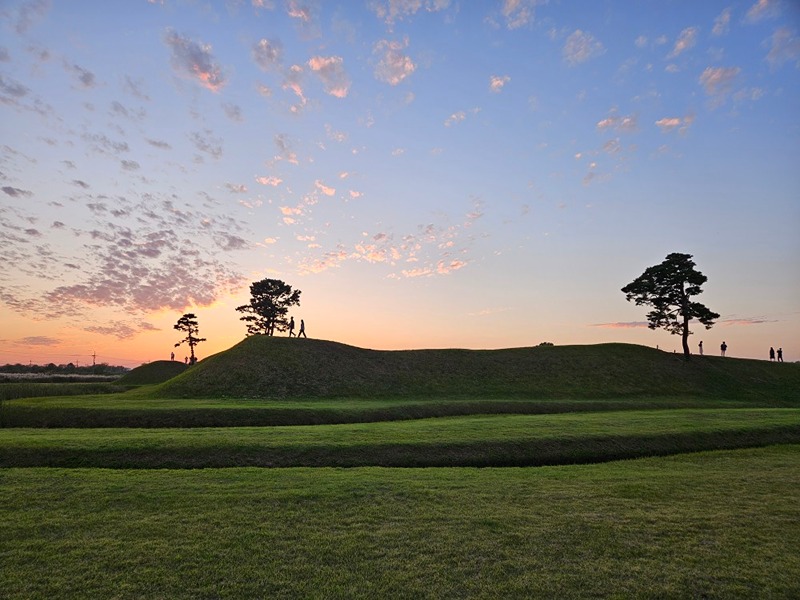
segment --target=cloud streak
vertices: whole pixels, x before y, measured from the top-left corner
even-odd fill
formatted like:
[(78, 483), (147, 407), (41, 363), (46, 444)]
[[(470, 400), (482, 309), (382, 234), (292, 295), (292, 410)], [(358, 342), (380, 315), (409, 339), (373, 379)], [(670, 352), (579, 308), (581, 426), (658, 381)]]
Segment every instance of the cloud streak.
[(171, 51), (172, 65), (177, 74), (195, 81), (205, 88), (213, 92), (218, 92), (226, 85), (227, 81), (221, 66), (217, 64), (211, 52), (211, 46), (197, 42), (185, 37), (170, 29), (164, 34), (164, 41)]

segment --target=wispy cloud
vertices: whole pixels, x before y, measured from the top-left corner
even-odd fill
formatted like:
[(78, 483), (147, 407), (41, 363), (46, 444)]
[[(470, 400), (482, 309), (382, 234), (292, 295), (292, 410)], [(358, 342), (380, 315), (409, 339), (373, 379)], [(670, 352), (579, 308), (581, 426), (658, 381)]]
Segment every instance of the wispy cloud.
[(189, 139), (197, 150), (212, 157), (213, 159), (218, 160), (223, 155), (222, 143), (222, 139), (214, 136), (211, 131), (207, 130), (200, 132), (193, 132), (189, 135)]
[(465, 111), (459, 111), (452, 114), (444, 121), (444, 125), (447, 127), (457, 124), (465, 120), (467, 115)]
[(12, 197), (29, 197), (33, 195), (31, 191), (18, 188), (10, 186), (4, 186), (0, 189), (6, 194)]
[(741, 318), (730, 318), (719, 321), (722, 326), (748, 326), (779, 322), (778, 320), (772, 319), (768, 319), (764, 317), (745, 317)]
[(369, 7), (379, 19), (389, 26), (393, 26), (396, 22), (415, 15), (420, 10), (424, 8), (427, 12), (436, 12), (444, 10), (448, 8), (451, 0), (419, 0), (373, 0), (369, 3)]
[(401, 41), (397, 41), (381, 40), (374, 45), (373, 54), (378, 57), (378, 62), (374, 71), (375, 77), (380, 81), (386, 82), (393, 86), (397, 85), (407, 78), (416, 70), (416, 66), (412, 60), (403, 53), (408, 44), (408, 39)]
[(63, 340), (47, 336), (29, 336), (12, 341), (15, 345), (24, 346), (58, 346)]
[(781, 10), (779, 0), (759, 0), (754, 4), (753, 4), (747, 12), (745, 18), (745, 23), (755, 23), (768, 18), (773, 18), (779, 15)]
[(65, 63), (64, 67), (67, 71), (75, 76), (76, 82), (81, 88), (88, 89), (94, 88), (96, 85), (95, 75), (90, 71), (76, 64)]
[(682, 31), (677, 39), (671, 52), (669, 53), (668, 58), (674, 58), (695, 46), (699, 30), (697, 27), (687, 27)]
[(508, 29), (513, 30), (526, 26), (533, 22), (535, 15), (536, 0), (503, 0), (501, 10), (501, 14), (505, 21)]
[(21, 3), (16, 10), (16, 14), (12, 14), (13, 24), (15, 31), (19, 34), (24, 34), (39, 20), (49, 11), (51, 4), (50, 0), (28, 0)]
[(241, 107), (237, 105), (229, 103), (223, 103), (222, 107), (227, 117), (231, 120), (235, 122), (243, 122), (244, 120)]
[(688, 115), (683, 117), (665, 117), (655, 122), (655, 125), (664, 133), (668, 133), (677, 130), (681, 133), (686, 133), (694, 120), (694, 115)]
[(196, 81), (206, 88), (214, 92), (220, 91), (227, 84), (227, 79), (220, 65), (216, 63), (211, 51), (211, 45), (196, 42), (170, 29), (165, 34), (164, 41), (171, 50), (173, 67), (177, 73)]
[(739, 67), (709, 67), (704, 70), (699, 79), (699, 83), (702, 85), (707, 95), (712, 96), (721, 101), (731, 90), (741, 71)]
[(770, 50), (767, 56), (767, 61), (774, 70), (789, 62), (794, 62), (797, 69), (800, 68), (800, 39), (795, 32), (786, 27), (781, 27), (774, 32), (770, 40)]
[(499, 93), (507, 83), (511, 80), (510, 76), (500, 76), (492, 75), (489, 79), (489, 88), (491, 92), (495, 93)]
[(645, 328), (649, 327), (647, 322), (636, 321), (638, 322), (621, 322), (603, 323), (590, 325), (594, 327), (617, 329)]
[(581, 30), (577, 30), (568, 36), (562, 52), (565, 60), (570, 66), (575, 66), (603, 54), (605, 49), (602, 43), (589, 33)]
[(255, 179), (257, 183), (264, 185), (275, 187), (281, 184), (283, 181), (282, 179), (276, 176), (260, 176)]
[(731, 15), (731, 8), (726, 8), (715, 18), (712, 30), (712, 34), (715, 36), (720, 36), (728, 33), (730, 25)]
[(298, 114), (308, 103), (302, 83), (303, 75), (303, 68), (299, 65), (292, 65), (284, 74), (284, 80), (282, 84), (282, 89), (293, 92), (300, 102), (292, 106), (291, 111)]
[(600, 131), (612, 130), (622, 132), (635, 132), (638, 128), (638, 119), (636, 115), (631, 115), (621, 116), (612, 111), (609, 116), (597, 122), (596, 127)]
[(348, 94), (350, 83), (349, 78), (344, 70), (342, 57), (336, 56), (325, 57), (319, 56), (315, 56), (308, 61), (308, 65), (312, 72), (317, 73), (323, 82), (325, 90), (328, 94), (338, 98), (345, 98)]
[(283, 50), (281, 42), (277, 40), (260, 39), (252, 48), (251, 55), (255, 63), (264, 71), (274, 71), (279, 69), (282, 60)]

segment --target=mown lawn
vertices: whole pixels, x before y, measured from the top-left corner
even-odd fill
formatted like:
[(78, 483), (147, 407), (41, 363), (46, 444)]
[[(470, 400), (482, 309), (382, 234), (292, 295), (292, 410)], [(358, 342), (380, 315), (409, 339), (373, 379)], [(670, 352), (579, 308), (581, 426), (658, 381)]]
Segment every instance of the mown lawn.
[(534, 468), (354, 469), (204, 469), (200, 470), (0, 469), (0, 589), (4, 598), (415, 598), (647, 597), (670, 598), (790, 598), (800, 596), (800, 445), (688, 454), (591, 465)]
[(405, 421), (313, 426), (170, 429), (7, 429), (0, 440), (0, 466), (86, 466), (119, 468), (257, 466), (515, 466), (587, 462), (719, 448), (730, 448), (800, 442), (800, 410), (794, 409), (686, 409), (555, 414), (551, 415), (479, 415)]
[(612, 399), (547, 399), (525, 400), (474, 396), (470, 398), (333, 398), (273, 400), (245, 398), (215, 399), (172, 399), (152, 398), (147, 389), (112, 395), (25, 398), (5, 402), (0, 409), (0, 427), (88, 428), (127, 427), (167, 428), (308, 425), (387, 421), (476, 414), (539, 414), (648, 409), (693, 408), (747, 408), (781, 406), (770, 399), (750, 400), (732, 400), (695, 397), (633, 397)]

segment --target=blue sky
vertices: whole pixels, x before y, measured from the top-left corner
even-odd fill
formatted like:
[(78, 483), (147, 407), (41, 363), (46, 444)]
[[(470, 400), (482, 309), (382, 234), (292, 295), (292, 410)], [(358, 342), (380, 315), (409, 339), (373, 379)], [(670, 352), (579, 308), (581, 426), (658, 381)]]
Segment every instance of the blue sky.
[(391, 0), (357, 2), (132, 0), (121, 2), (27, 0), (0, 2), (0, 258), (4, 265), (0, 278), (0, 362), (85, 360), (95, 350), (101, 360), (133, 365), (167, 356), (176, 336), (172, 326), (183, 312), (197, 313), (206, 344), (197, 351), (202, 356), (230, 347), (246, 334), (234, 307), (247, 301), (249, 282), (277, 276), (304, 292), (295, 319), (305, 318), (310, 335), (371, 348), (465, 347), (474, 348), (622, 341), (676, 349), (679, 339), (644, 327), (646, 309), (627, 303), (619, 289), (671, 252), (689, 252), (709, 279), (701, 300), (722, 316), (716, 326), (693, 337), (712, 349), (727, 340), (730, 356), (765, 357), (769, 346), (784, 347), (787, 359), (800, 355), (800, 170), (800, 5), (789, 0), (608, 2)]

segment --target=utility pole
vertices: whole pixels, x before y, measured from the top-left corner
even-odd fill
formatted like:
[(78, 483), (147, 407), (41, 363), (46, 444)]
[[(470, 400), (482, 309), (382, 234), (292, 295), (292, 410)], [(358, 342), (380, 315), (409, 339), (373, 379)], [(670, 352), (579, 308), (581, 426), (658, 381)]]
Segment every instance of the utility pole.
[(96, 353), (97, 352), (93, 351), (92, 358), (93, 358), (93, 362), (92, 366), (95, 367), (96, 363)]

